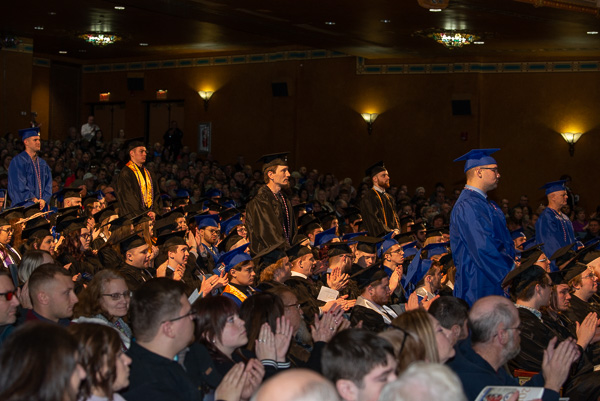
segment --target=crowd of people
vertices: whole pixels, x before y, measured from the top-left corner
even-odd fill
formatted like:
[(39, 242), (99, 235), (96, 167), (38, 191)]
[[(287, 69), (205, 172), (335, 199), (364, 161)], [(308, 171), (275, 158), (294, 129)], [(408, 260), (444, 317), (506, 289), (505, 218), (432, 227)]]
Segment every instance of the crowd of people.
[(143, 138), (126, 138), (123, 132), (109, 143), (91, 116), (80, 131), (72, 127), (64, 140), (42, 141), (37, 126), (0, 139), (0, 207), (0, 370), (0, 399), (9, 400), (286, 400), (398, 401), (437, 398), (453, 401), (474, 400), (488, 386), (524, 386), (544, 388), (541, 399), (597, 400), (600, 396), (600, 347), (598, 279), (600, 275), (600, 220), (578, 207), (567, 176), (542, 186), (549, 203), (533, 209), (524, 194), (514, 206), (506, 199), (497, 204), (486, 197), (499, 183), (500, 174), (491, 149), (475, 149), (455, 161), (465, 162), (466, 186), (448, 193), (440, 182), (429, 196), (421, 186), (411, 193), (406, 186), (394, 186), (383, 161), (368, 167), (361, 183), (301, 167), (291, 172), (284, 152), (262, 156), (260, 169), (253, 169), (240, 155), (233, 164), (222, 164), (180, 145), (182, 134), (175, 122), (165, 135), (165, 142), (147, 146)]

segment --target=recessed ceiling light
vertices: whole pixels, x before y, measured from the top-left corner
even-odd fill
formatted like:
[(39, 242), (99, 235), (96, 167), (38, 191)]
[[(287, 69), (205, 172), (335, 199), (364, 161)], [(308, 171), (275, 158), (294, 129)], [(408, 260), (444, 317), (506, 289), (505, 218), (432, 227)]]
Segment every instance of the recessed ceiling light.
[(148, 43), (142, 42), (141, 43), (140, 41), (139, 46), (148, 46)]
[(42, 26), (35, 26), (34, 29), (37, 30), (44, 30), (44, 27)]
[(81, 50), (77, 50), (81, 53), (85, 53), (88, 51), (84, 49), (79, 49)]
[(125, 7), (123, 6), (114, 6), (114, 9), (119, 10), (125, 10)]
[(385, 23), (386, 23), (386, 24), (391, 22), (391, 20), (387, 19), (381, 19), (380, 22)]
[(432, 8), (428, 10), (431, 12), (441, 12), (442, 10), (443, 9)]
[(48, 14), (52, 16), (54, 16), (58, 13), (51, 11), (50, 11)]
[(328, 21), (324, 23), (327, 25), (335, 25), (336, 23), (332, 21)]
[(486, 42), (482, 41), (475, 41), (473, 43), (478, 45), (482, 45)]
[(59, 51), (59, 54), (67, 54), (67, 51), (63, 50)]
[(587, 34), (590, 35), (597, 35), (598, 33), (598, 31), (588, 31)]

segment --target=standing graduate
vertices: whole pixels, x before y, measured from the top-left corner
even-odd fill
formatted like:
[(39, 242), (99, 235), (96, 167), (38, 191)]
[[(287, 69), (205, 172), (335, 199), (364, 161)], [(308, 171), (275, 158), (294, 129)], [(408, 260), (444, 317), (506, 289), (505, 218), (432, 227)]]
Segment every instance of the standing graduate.
[(398, 235), (400, 232), (400, 223), (396, 212), (395, 203), (392, 196), (385, 191), (390, 188), (390, 176), (382, 160), (367, 169), (366, 174), (372, 181), (373, 186), (371, 190), (366, 192), (360, 203), (360, 211), (362, 212), (363, 226), (368, 231), (371, 236), (378, 237), (382, 236), (394, 230)]
[[(542, 249), (545, 255), (551, 256), (559, 249), (566, 245), (575, 243), (574, 248), (582, 246), (581, 242), (577, 241), (575, 235), (572, 224), (568, 217), (561, 212), (561, 208), (567, 204), (568, 195), (565, 186), (565, 179), (544, 184), (540, 189), (545, 189), (545, 193), (548, 199), (548, 205), (541, 213), (535, 225), (537, 242), (543, 244)], [(553, 272), (558, 271), (556, 261), (552, 259), (550, 267)]]
[(13, 158), (9, 166), (8, 173), (8, 193), (13, 206), (29, 206), (35, 203), (39, 204), (40, 210), (42, 210), (50, 200), (52, 193), (52, 180), (51, 171), (47, 163), (36, 154), (41, 148), (39, 127), (19, 130), (19, 134), (25, 145), (25, 150)]
[(501, 208), (487, 197), (487, 193), (497, 187), (500, 176), (496, 161), (490, 155), (500, 149), (475, 149), (453, 161), (466, 161), (464, 169), (467, 180), (465, 188), (461, 193), (451, 213), (450, 232), (450, 242), (456, 269), (454, 295), (466, 301), (471, 305), (478, 299), (488, 295), (504, 295), (501, 282), (515, 264), (515, 247), (506, 225), (506, 221)]
[(146, 160), (147, 151), (142, 138), (136, 138), (129, 141), (127, 144), (130, 160), (120, 172), (117, 180), (116, 191), (118, 195), (119, 209), (119, 215), (131, 217), (146, 213), (154, 220), (155, 214), (158, 210), (158, 202), (159, 196), (158, 187), (150, 172), (143, 165)]

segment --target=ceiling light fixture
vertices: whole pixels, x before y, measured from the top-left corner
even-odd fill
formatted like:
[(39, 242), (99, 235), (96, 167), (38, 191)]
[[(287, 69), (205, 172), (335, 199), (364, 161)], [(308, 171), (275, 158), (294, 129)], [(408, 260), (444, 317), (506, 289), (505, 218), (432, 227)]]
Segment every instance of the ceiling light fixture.
[(597, 31), (588, 31), (587, 34), (590, 35), (598, 35), (599, 32)]
[(427, 36), (439, 43), (450, 49), (460, 48), (466, 45), (472, 44), (480, 38), (480, 37), (474, 34), (470, 33), (456, 31), (450, 30), (440, 30), (440, 31), (429, 33)]
[(42, 26), (35, 26), (34, 29), (37, 30), (44, 30), (44, 27)]
[(140, 41), (139, 46), (148, 46), (148, 43), (142, 42), (141, 43)]
[(117, 10), (125, 10), (125, 7), (123, 6), (114, 6), (114, 9)]
[(483, 41), (474, 41), (473, 44), (480, 45), (482, 45), (486, 43)]
[(328, 21), (324, 23), (327, 25), (336, 25), (336, 23), (332, 21)]
[(61, 50), (60, 49), (59, 54), (67, 54), (67, 51), (63, 50)]
[(574, 156), (575, 147), (575, 143), (579, 140), (583, 133), (561, 133), (561, 135), (564, 139), (569, 145), (569, 148), (570, 156)]
[(121, 39), (119, 36), (113, 34), (93, 33), (89, 33), (87, 34), (83, 34), (79, 36), (81, 38), (95, 46), (104, 46), (112, 44)]
[(442, 12), (442, 9), (438, 8), (433, 8), (428, 10), (431, 12)]
[(386, 24), (391, 22), (391, 20), (387, 19), (381, 19), (380, 22), (385, 23), (386, 23)]

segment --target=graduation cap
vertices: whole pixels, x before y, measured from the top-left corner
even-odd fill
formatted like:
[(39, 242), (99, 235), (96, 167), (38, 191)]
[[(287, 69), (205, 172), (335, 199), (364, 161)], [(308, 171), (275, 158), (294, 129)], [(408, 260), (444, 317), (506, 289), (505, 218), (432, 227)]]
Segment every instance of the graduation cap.
[(184, 229), (179, 231), (173, 232), (166, 234), (161, 235), (157, 237), (156, 245), (165, 247), (166, 248), (173, 246), (185, 245), (188, 246), (184, 238), (186, 232)]
[(161, 236), (169, 234), (179, 230), (179, 225), (173, 222), (173, 223), (164, 224), (164, 223), (160, 224), (160, 220), (155, 226), (154, 229), (157, 235), (157, 236)]
[(441, 237), (444, 233), (442, 228), (431, 228), (426, 230), (426, 238), (439, 237)]
[(361, 236), (365, 236), (369, 233), (366, 231), (360, 231), (362, 232), (350, 233), (344, 234), (341, 238), (342, 241), (348, 241), (352, 240), (357, 237)]
[(176, 219), (185, 217), (184, 216), (184, 210), (182, 207), (178, 207), (158, 217), (159, 222), (160, 221), (164, 220), (165, 222), (172, 223), (176, 221)]
[(466, 161), (464, 171), (465, 172), (473, 168), (486, 165), (492, 165), (497, 164), (496, 160), (492, 157), (490, 155), (500, 150), (499, 148), (492, 148), (490, 149), (474, 149), (454, 160), (454, 162), (462, 161)]
[(183, 189), (178, 189), (176, 192), (176, 196), (172, 198), (172, 202), (173, 201), (184, 199), (189, 199), (190, 197), (189, 193), (187, 190)]
[(33, 127), (31, 128), (21, 129), (18, 131), (20, 137), (23, 141), (28, 138), (33, 137), (39, 137), (40, 135), (40, 128), (38, 127)]
[(234, 267), (240, 263), (252, 260), (251, 256), (246, 252), (247, 247), (248, 249), (249, 244), (245, 244), (241, 246), (222, 255), (217, 261), (214, 265), (218, 266), (219, 272), (223, 270), (227, 273)]
[(144, 239), (138, 233), (134, 233), (124, 238), (118, 242), (121, 253), (125, 255), (127, 251), (144, 245), (148, 246), (147, 245)]
[(577, 262), (573, 262), (562, 270), (555, 272), (549, 273), (551, 279), (554, 285), (567, 284), (573, 279), (587, 270), (588, 266), (582, 263)]
[(383, 241), (378, 244), (377, 247), (377, 256), (378, 258), (382, 258), (385, 253), (392, 247), (399, 244), (395, 239), (391, 238), (391, 234), (393, 234), (393, 232), (390, 233), (383, 238)]
[(311, 213), (307, 213), (299, 217), (298, 222), (298, 226), (300, 227), (304, 227), (313, 222), (317, 222), (317, 224), (319, 224), (318, 220), (315, 216), (315, 215)]
[(295, 215), (298, 215), (302, 209), (303, 210), (306, 211), (307, 207), (306, 209), (307, 204), (306, 202), (302, 202), (292, 206)]
[(365, 236), (360, 236), (353, 239), (358, 242), (357, 250), (370, 254), (377, 254), (377, 244), (384, 241), (383, 239), (377, 237)]
[(502, 287), (504, 288), (510, 285), (511, 287), (511, 293), (518, 294), (530, 284), (533, 282), (538, 281), (547, 274), (543, 268), (539, 266), (527, 263), (528, 264), (522, 264), (509, 272), (505, 277), (502, 283)]
[(410, 232), (406, 232), (395, 236), (394, 238), (400, 245), (404, 245), (408, 243), (410, 243), (414, 241), (414, 233)]
[(94, 220), (98, 223), (101, 223), (112, 216), (118, 214), (111, 208), (106, 208), (101, 210), (97, 212), (93, 215)]
[(334, 242), (329, 244), (328, 248), (327, 257), (330, 258), (341, 255), (347, 254), (351, 254), (353, 253), (350, 247), (348, 242)]
[(385, 166), (383, 161), (379, 161), (368, 167), (365, 171), (365, 175), (371, 178), (383, 171), (387, 170)]
[(13, 208), (7, 209), (0, 213), (0, 226), (3, 226), (10, 225), (10, 221), (15, 220), (17, 220), (23, 218), (23, 212), (24, 208), (21, 206)]
[(353, 274), (350, 278), (351, 279), (355, 280), (358, 286), (361, 290), (366, 288), (373, 283), (389, 277), (383, 268), (381, 263), (377, 263), (367, 268), (361, 270)]
[(333, 239), (338, 238), (335, 233), (337, 227), (333, 227), (315, 235), (314, 246), (317, 247), (321, 246), (332, 241)]
[(123, 216), (114, 220), (109, 223), (110, 225), (109, 230), (111, 233), (122, 227), (127, 226), (131, 226), (132, 224), (131, 220), (128, 218), (124, 216)]
[(225, 234), (227, 236), (234, 228), (243, 224), (240, 213), (239, 213), (235, 215), (226, 220), (221, 223), (221, 232)]
[(200, 229), (207, 227), (212, 227), (219, 228), (219, 217), (218, 215), (210, 214), (204, 214), (196, 216), (196, 220), (197, 226)]
[(195, 214), (203, 210), (203, 206), (202, 202), (198, 202), (196, 203), (191, 203), (183, 206), (183, 211), (188, 214), (188, 216), (191, 214)]
[(64, 202), (65, 199), (70, 198), (81, 198), (81, 193), (82, 189), (81, 188), (72, 186), (73, 187), (67, 187), (62, 189), (56, 193), (56, 196), (59, 201)]
[(203, 207), (208, 209), (209, 211), (213, 211), (220, 212), (223, 208), (224, 207), (220, 204), (212, 200), (209, 199), (203, 202)]
[(221, 200), (221, 205), (226, 208), (228, 209), (233, 208), (235, 208), (236, 205), (234, 201), (230, 199), (226, 200), (222, 200), (225, 198), (220, 198)]
[(172, 200), (171, 196), (167, 194), (161, 194), (160, 197), (162, 199), (163, 203), (166, 202), (171, 202)]
[(427, 229), (424, 223), (420, 222), (419, 223), (415, 223), (412, 227), (411, 232), (415, 234), (419, 231), (422, 231)]
[(205, 197), (209, 198), (222, 197), (223, 195), (222, 191), (216, 188), (211, 188), (205, 193)]
[(257, 161), (264, 163), (262, 169), (263, 173), (267, 169), (274, 166), (281, 166), (279, 165), (287, 166), (287, 156), (290, 152), (283, 152), (279, 153), (274, 153), (261, 156)]
[(414, 256), (420, 252), (419, 248), (417, 248), (417, 241), (413, 241), (402, 246), (404, 253), (404, 255), (405, 259), (409, 257)]
[(235, 244), (237, 244), (239, 241), (244, 240), (244, 237), (240, 236), (236, 231), (232, 230), (229, 235), (228, 235), (221, 241), (217, 247), (219, 251), (223, 252), (227, 252), (231, 250)]
[(131, 218), (132, 223), (135, 227), (136, 226), (139, 224), (147, 222), (153, 220), (148, 216), (147, 212), (144, 212), (140, 214), (132, 217)]
[(535, 236), (525, 241), (521, 246), (523, 250), (523, 252), (537, 245), (536, 242), (537, 241), (535, 237)]
[(326, 225), (334, 220), (337, 220), (337, 216), (336, 216), (335, 212), (329, 212), (331, 213), (327, 213), (320, 217), (321, 225), (325, 226)]
[(22, 230), (21, 238), (26, 239), (40, 238), (42, 239), (47, 236), (51, 235), (51, 225), (47, 222), (44, 224), (38, 224), (29, 226)]
[(538, 189), (543, 189), (545, 190), (545, 194), (547, 195), (554, 192), (566, 190), (565, 186), (566, 180), (559, 180), (557, 181), (549, 182), (545, 184), (541, 187)]
[(511, 239), (514, 240), (515, 240), (522, 237), (526, 237), (523, 231), (519, 229), (518, 229), (510, 232)]
[(56, 231), (61, 233), (65, 235), (76, 230), (87, 227), (86, 220), (87, 222), (87, 217), (83, 217), (77, 218), (69, 216), (64, 219), (59, 223), (57, 223), (56, 227)]
[(409, 215), (405, 215), (400, 218), (400, 224), (402, 225), (406, 224), (410, 222), (414, 222), (414, 218), (413, 217)]
[[(541, 249), (544, 244), (538, 244), (536, 245), (530, 246), (528, 249), (521, 252), (520, 253), (522, 260), (527, 258), (531, 256), (532, 254), (543, 253), (542, 249)], [(539, 255), (536, 257), (539, 258)]]
[(446, 242), (442, 243), (438, 243), (430, 244), (424, 247), (423, 250), (427, 252), (427, 259), (431, 259), (434, 256), (444, 254), (449, 252), (449, 247), (450, 243), (449, 242)]
[(312, 250), (307, 246), (303, 246), (299, 243), (298, 243), (286, 251), (286, 255), (288, 256), (290, 262), (291, 262), (299, 258), (308, 254), (312, 254)]
[(352, 223), (357, 220), (362, 220), (362, 217), (360, 209), (354, 206), (350, 206), (348, 207), (343, 209), (344, 213), (344, 217), (351, 223)]
[(134, 149), (138, 147), (145, 147), (145, 138), (143, 137), (138, 137), (130, 139), (129, 139), (124, 142), (125, 145), (127, 149), (127, 153)]

